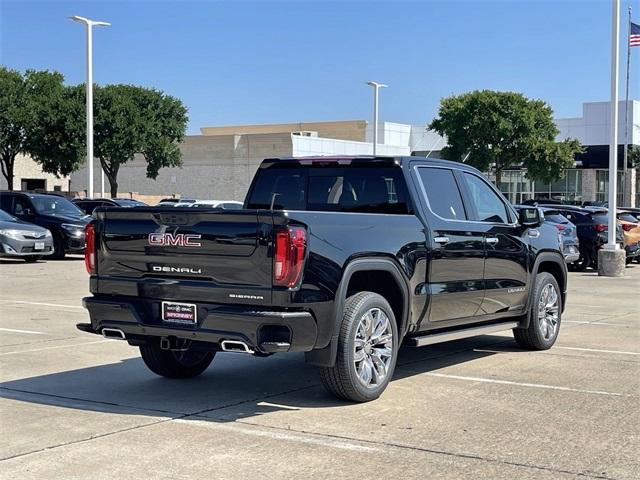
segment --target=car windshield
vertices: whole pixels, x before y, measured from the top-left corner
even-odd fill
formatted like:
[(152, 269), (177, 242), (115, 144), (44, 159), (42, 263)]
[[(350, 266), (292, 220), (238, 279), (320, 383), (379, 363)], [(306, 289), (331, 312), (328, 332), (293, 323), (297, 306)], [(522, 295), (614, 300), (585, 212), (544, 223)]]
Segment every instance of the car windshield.
[(638, 219), (633, 216), (634, 215), (628, 214), (618, 214), (617, 218), (620, 220), (633, 223), (638, 223)]
[(544, 212), (544, 216), (545, 220), (554, 223), (558, 223), (563, 224), (568, 222), (567, 218), (565, 217), (561, 214), (559, 212), (547, 211), (548, 212)]
[(31, 199), (36, 210), (39, 214), (54, 216), (62, 216), (81, 217), (86, 216), (84, 212), (66, 198), (53, 196), (33, 196)]
[(6, 212), (2, 210), (0, 210), (0, 221), (9, 222), (16, 222), (17, 220), (16, 218)]

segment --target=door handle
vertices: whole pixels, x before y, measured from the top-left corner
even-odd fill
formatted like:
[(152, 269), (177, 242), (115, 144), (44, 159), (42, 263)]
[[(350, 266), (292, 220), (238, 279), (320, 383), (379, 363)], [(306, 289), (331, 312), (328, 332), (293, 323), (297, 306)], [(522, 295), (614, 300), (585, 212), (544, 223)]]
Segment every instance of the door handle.
[(500, 240), (496, 237), (488, 237), (487, 239), (486, 237), (486, 242), (489, 244), (493, 245), (498, 243), (499, 241)]
[(438, 237), (434, 237), (434, 242), (440, 244), (445, 244), (450, 242), (450, 241), (449, 237), (443, 236), (436, 236)]

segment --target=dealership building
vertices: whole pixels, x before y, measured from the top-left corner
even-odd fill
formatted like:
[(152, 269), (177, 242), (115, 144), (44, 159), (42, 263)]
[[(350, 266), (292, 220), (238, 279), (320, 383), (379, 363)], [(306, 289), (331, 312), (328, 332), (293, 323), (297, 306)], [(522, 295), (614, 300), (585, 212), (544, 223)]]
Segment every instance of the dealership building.
[[(147, 179), (145, 160), (140, 155), (120, 168), (118, 179), (120, 196), (141, 195), (150, 197), (175, 196), (204, 199), (242, 200), (260, 163), (264, 158), (336, 155), (372, 155), (372, 127), (366, 120), (335, 121), (207, 127), (203, 127), (200, 134), (187, 136), (181, 145), (183, 164), (181, 168), (162, 168), (156, 180)], [(555, 119), (560, 132), (557, 139), (576, 138), (585, 146), (585, 152), (577, 156), (574, 168), (567, 169), (563, 178), (551, 184), (529, 181), (524, 170), (516, 169), (503, 172), (500, 188), (513, 203), (532, 198), (550, 198), (574, 201), (595, 201), (607, 199), (608, 174), (609, 102), (584, 103), (581, 117)], [(437, 157), (447, 141), (423, 125), (380, 122), (377, 155), (425, 155)], [(622, 156), (625, 127), (625, 103), (620, 101), (618, 193), (621, 200), (623, 183), (625, 183), (627, 203), (639, 204), (637, 169), (629, 169), (625, 182), (622, 178)], [(59, 189), (82, 193), (87, 187), (87, 177), (84, 167), (66, 179), (54, 179), (47, 177), (42, 188), (48, 190)], [(629, 144), (640, 146), (640, 101), (628, 101), (627, 139)], [(94, 191), (100, 193), (100, 173), (96, 167)], [(16, 175), (15, 188), (26, 185), (20, 175)], [(30, 170), (28, 179), (35, 180), (37, 175)]]

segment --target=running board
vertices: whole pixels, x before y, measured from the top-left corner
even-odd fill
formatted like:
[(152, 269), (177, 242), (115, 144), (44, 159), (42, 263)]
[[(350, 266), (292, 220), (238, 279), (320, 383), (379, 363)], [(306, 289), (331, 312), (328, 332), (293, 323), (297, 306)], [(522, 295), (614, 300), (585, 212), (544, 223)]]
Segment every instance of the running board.
[(506, 322), (457, 330), (408, 338), (405, 341), (405, 345), (417, 347), (455, 340), (491, 333), (513, 329), (519, 326), (519, 322), (509, 321), (511, 322)]

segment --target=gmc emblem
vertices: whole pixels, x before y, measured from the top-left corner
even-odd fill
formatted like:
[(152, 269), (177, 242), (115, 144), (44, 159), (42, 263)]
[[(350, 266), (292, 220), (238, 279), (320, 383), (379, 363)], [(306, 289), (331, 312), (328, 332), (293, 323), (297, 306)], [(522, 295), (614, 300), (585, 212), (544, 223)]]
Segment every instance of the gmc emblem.
[(201, 241), (200, 243), (201, 235), (199, 234), (185, 234), (181, 233), (177, 234), (167, 233), (150, 233), (148, 236), (148, 244), (154, 246), (172, 246), (195, 247), (201, 247)]

